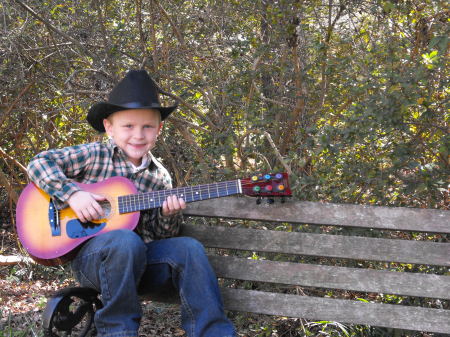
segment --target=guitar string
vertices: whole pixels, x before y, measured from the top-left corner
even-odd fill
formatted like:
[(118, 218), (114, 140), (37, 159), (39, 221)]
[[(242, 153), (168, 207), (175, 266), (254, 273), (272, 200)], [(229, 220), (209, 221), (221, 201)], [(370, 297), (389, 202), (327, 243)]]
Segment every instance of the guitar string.
[[(166, 198), (167, 196), (174, 195), (181, 197), (185, 197), (185, 201), (189, 202), (194, 201), (198, 201), (209, 198), (216, 198), (240, 193), (239, 188), (238, 180), (231, 181), (219, 182), (216, 183), (182, 187), (166, 190), (162, 190), (128, 195), (119, 197), (121, 200), (120, 210), (124, 212), (133, 210), (138, 210), (144, 208), (154, 208), (160, 206)], [(255, 185), (259, 182), (249, 182), (241, 179), (241, 187), (245, 188), (249, 186)], [(260, 181), (260, 183), (264, 183), (266, 181)]]
[[(121, 197), (132, 197), (145, 196), (158, 193), (162, 193), (170, 195), (177, 191), (181, 192), (184, 190), (194, 190), (197, 192), (210, 192), (215, 190), (213, 189), (221, 188), (223, 192), (228, 186), (235, 187), (229, 184), (233, 183), (238, 188), (237, 181), (225, 181), (227, 182), (222, 182), (192, 186), (188, 186), (175, 188), (166, 190), (159, 190), (141, 193), (131, 194), (123, 196)], [(251, 186), (257, 183), (244, 183), (240, 183), (242, 187), (246, 187)], [(226, 186), (220, 186), (224, 184)]]
[[(238, 189), (237, 181), (229, 181), (223, 182), (202, 185), (181, 187), (176, 188), (167, 190), (160, 190), (121, 196), (122, 198), (137, 199), (159, 198), (162, 194), (163, 196), (174, 195), (184, 195), (188, 196), (193, 193), (200, 193), (217, 194), (228, 193), (228, 188), (233, 188)], [(255, 183), (245, 183), (240, 186), (245, 187), (255, 185)], [(238, 193), (238, 191), (234, 191), (230, 193)]]
[[(177, 194), (180, 195), (191, 193), (193, 192), (198, 193), (206, 193), (227, 192), (228, 188), (239, 188), (237, 181), (229, 181), (225, 182), (221, 182), (201, 185), (181, 187), (176, 188), (167, 190), (160, 190), (141, 193), (132, 194), (121, 196), (123, 198), (128, 198), (132, 199), (141, 198), (150, 198), (157, 194), (163, 194), (164, 196)], [(244, 183), (240, 186), (245, 187), (255, 185), (255, 183)], [(236, 191), (231, 193), (237, 193)]]
[(237, 181), (229, 181), (225, 182), (222, 182), (204, 185), (200, 185), (189, 187), (180, 187), (175, 189), (154, 191), (144, 193), (127, 195), (122, 197), (121, 201), (126, 204), (129, 203), (128, 207), (134, 208), (136, 202), (140, 206), (146, 206), (142, 203), (146, 203), (153, 202), (155, 207), (158, 203), (160, 206), (167, 196), (172, 195), (185, 196), (188, 202), (191, 200), (197, 201), (196, 197), (201, 199), (206, 198), (206, 193), (211, 199), (211, 195), (218, 197), (222, 195), (238, 194), (239, 190)]

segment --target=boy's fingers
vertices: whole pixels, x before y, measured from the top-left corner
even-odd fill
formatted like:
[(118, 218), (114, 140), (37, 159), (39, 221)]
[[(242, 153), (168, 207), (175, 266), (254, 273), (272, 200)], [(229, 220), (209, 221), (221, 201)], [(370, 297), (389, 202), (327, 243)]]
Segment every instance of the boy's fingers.
[(88, 221), (87, 214), (88, 216), (88, 214), (86, 210), (82, 210), (80, 211), (78, 216), (80, 221), (84, 223)]
[(102, 201), (106, 200), (105, 196), (100, 195), (96, 194), (92, 194), (94, 193), (90, 194), (92, 195), (94, 199), (98, 201)]
[(169, 207), (170, 210), (174, 212), (176, 212), (180, 210), (180, 202), (177, 196), (176, 195), (172, 195), (168, 197), (169, 203), (171, 207)]
[(92, 209), (87, 208), (87, 210), (86, 208), (84, 212), (83, 215), (84, 213), (84, 217), (87, 221), (91, 221), (93, 219), (92, 210)]
[(99, 211), (94, 205), (89, 208), (88, 209), (90, 216), (90, 220), (94, 220), (102, 218), (101, 217), (101, 211)]
[(184, 200), (181, 198), (179, 198), (175, 195), (169, 195), (163, 203), (163, 215), (171, 215), (175, 214), (179, 212), (186, 207)]
[(174, 195), (170, 195), (168, 198), (169, 209), (170, 211), (174, 211), (176, 209), (177, 205), (177, 200), (176, 200)]
[[(99, 212), (98, 209), (93, 206), (90, 206), (90, 207), (83, 209), (76, 213), (79, 220), (84, 223), (89, 221), (101, 219), (103, 217), (102, 212)], [(98, 204), (96, 205), (101, 208)]]
[(168, 204), (167, 206), (167, 201), (166, 199), (163, 203), (162, 208), (162, 213), (163, 215), (167, 215), (169, 213)]
[(181, 209), (185, 209), (186, 208), (186, 204), (183, 198), (179, 198), (180, 207)]
[(95, 212), (94, 217), (95, 215), (95, 219), (99, 219), (104, 217), (104, 211), (102, 207), (99, 203), (95, 202), (92, 204), (92, 208), (93, 208)]

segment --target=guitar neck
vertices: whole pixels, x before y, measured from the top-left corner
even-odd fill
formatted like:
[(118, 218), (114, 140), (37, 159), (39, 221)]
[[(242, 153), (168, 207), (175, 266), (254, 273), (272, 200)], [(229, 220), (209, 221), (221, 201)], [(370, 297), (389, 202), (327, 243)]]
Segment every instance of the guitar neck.
[(183, 187), (167, 190), (163, 190), (137, 194), (132, 194), (118, 197), (119, 211), (120, 214), (134, 212), (161, 207), (166, 198), (171, 195), (175, 195), (180, 198), (182, 198), (187, 203), (209, 199), (229, 196), (242, 193), (241, 180), (236, 180), (214, 183), (187, 187)]

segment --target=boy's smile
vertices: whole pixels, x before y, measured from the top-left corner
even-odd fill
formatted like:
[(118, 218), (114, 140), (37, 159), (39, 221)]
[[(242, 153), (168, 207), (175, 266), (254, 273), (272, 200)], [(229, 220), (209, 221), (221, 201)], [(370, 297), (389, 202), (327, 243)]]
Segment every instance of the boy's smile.
[(155, 145), (157, 138), (161, 130), (162, 124), (159, 110), (149, 109), (128, 109), (115, 112), (103, 121), (106, 132), (114, 141), (118, 147), (122, 149), (130, 162), (137, 166), (141, 165), (142, 159)]

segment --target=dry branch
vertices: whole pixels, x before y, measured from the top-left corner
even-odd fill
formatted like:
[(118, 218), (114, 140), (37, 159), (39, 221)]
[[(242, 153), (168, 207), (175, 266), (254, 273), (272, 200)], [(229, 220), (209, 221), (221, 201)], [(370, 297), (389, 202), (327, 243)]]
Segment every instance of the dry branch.
[(14, 0), (18, 3), (25, 9), (30, 13), (37, 19), (46, 25), (46, 27), (56, 33), (65, 38), (73, 43), (89, 56), (89, 57), (93, 57), (93, 54), (87, 49), (78, 41), (67, 34), (63, 32), (50, 23), (47, 19), (44, 18), (35, 11), (30, 7), (21, 1), (19, 0)]
[(9, 196), (14, 202), (16, 204), (19, 196), (18, 195), (13, 188), (8, 178), (2, 170), (0, 170), (0, 185), (5, 187), (8, 192)]
[(257, 130), (248, 130), (244, 135), (239, 138), (237, 144), (238, 152), (242, 162), (243, 162), (245, 167), (245, 165), (246, 157), (249, 157), (248, 156), (244, 156), (243, 153), (242, 149), (244, 140), (246, 138), (251, 134), (262, 134), (266, 138), (273, 150), (278, 160), (285, 169), (288, 174), (292, 175), (292, 170), (291, 168), (284, 159), (273, 140), (271, 136), (267, 131)]
[[(189, 50), (186, 44), (186, 42), (180, 30), (167, 12), (164, 8), (160, 3), (159, 0), (153, 0), (160, 10), (163, 15), (168, 21), (172, 28), (180, 44), (182, 49), (188, 54)], [(211, 104), (218, 106), (214, 95), (212, 94), (213, 90), (207, 87), (205, 78), (203, 72), (195, 61), (193, 56), (189, 55), (188, 61), (195, 71), (196, 75), (201, 78), (203, 83), (207, 90), (205, 90), (206, 95), (205, 96)]]
[(24, 263), (30, 264), (28, 263), (35, 263), (35, 262), (32, 258), (24, 256), (6, 256), (0, 255), (0, 266), (17, 265), (15, 264)]
[(23, 95), (25, 95), (32, 86), (33, 86), (34, 82), (35, 81), (33, 81), (28, 84), (25, 87), (19, 94), (16, 99), (12, 102), (12, 104), (8, 106), (7, 110), (3, 113), (3, 115), (0, 120), (0, 126), (3, 125), (4, 121), (10, 116), (10, 113), (15, 106), (19, 101)]

